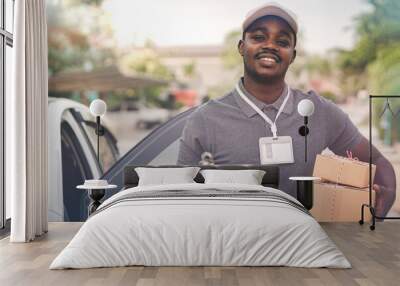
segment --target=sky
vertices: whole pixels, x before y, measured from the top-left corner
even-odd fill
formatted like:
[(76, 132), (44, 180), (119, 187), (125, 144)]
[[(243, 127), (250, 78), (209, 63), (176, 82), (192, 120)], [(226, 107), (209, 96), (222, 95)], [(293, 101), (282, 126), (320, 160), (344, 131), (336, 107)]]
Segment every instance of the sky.
[[(122, 0), (104, 0), (103, 7), (109, 14), (119, 46), (124, 46), (132, 44), (140, 46), (148, 39), (160, 46), (195, 45), (207, 45), (222, 44), (225, 35), (234, 29), (239, 30), (242, 22), (248, 11), (267, 2), (260, 0), (152, 0), (143, 1)], [(370, 9), (365, 0), (283, 0), (278, 3), (289, 9), (297, 15), (300, 31), (304, 37), (303, 45), (307, 52), (322, 54), (333, 48), (351, 48), (355, 40), (353, 26), (353, 18), (357, 15)]]

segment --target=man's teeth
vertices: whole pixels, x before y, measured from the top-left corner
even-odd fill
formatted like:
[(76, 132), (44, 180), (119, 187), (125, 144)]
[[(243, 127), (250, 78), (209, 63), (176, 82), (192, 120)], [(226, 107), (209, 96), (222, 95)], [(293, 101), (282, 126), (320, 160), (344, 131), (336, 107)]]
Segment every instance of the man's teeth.
[(276, 60), (272, 58), (263, 57), (260, 59), (266, 61), (270, 62), (274, 62), (275, 64)]

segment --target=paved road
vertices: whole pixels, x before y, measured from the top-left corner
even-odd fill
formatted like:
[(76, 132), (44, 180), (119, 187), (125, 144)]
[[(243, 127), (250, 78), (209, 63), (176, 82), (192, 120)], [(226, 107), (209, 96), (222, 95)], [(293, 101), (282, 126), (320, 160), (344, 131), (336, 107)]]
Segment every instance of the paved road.
[(148, 135), (155, 127), (150, 129), (146, 129), (138, 128), (137, 124), (140, 118), (139, 112), (135, 111), (126, 111), (124, 112), (112, 112), (108, 113), (106, 118), (108, 125), (114, 135), (118, 141), (118, 145), (120, 152), (121, 156), (127, 152), (140, 141)]

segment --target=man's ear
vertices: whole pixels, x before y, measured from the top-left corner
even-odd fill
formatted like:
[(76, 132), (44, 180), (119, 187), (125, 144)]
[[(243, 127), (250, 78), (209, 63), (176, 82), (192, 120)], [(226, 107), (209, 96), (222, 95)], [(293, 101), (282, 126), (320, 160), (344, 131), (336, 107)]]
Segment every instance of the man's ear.
[(293, 63), (296, 57), (297, 53), (296, 49), (294, 49), (293, 52), (293, 56), (290, 62), (291, 63)]
[(241, 56), (243, 56), (243, 47), (244, 43), (242, 39), (240, 39), (238, 43), (238, 50)]

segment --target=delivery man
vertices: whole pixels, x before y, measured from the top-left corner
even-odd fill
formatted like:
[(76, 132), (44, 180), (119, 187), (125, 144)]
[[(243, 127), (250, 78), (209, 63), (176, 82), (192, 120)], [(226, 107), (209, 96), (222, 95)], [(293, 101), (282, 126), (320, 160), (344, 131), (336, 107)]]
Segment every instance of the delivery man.
[[(285, 81), (285, 76), (290, 64), (296, 59), (296, 46), (298, 27), (295, 16), (289, 11), (276, 4), (268, 4), (249, 12), (242, 25), (242, 38), (238, 44), (238, 50), (243, 59), (244, 74), (232, 91), (218, 99), (208, 101), (191, 114), (184, 129), (180, 144), (178, 164), (187, 165), (198, 164), (204, 151), (211, 153), (215, 164), (263, 164), (268, 161), (267, 154), (261, 151), (263, 144), (281, 144), (279, 148), (272, 148), (268, 150), (280, 150), (273, 157), (286, 163), (280, 165), (280, 189), (296, 197), (296, 187), (294, 182), (289, 180), (289, 176), (311, 175), (316, 155), (328, 148), (336, 154), (346, 156), (346, 152), (350, 152), (361, 161), (369, 161), (369, 142), (353, 124), (347, 115), (333, 103), (311, 91), (307, 93), (291, 88)], [(395, 200), (396, 182), (393, 168), (389, 161), (374, 147), (373, 152), (373, 163), (378, 165), (373, 188), (376, 192), (376, 216), (385, 216)], [(299, 135), (299, 127), (303, 125), (304, 119), (297, 111), (298, 102), (306, 98), (314, 103), (315, 110), (308, 125), (310, 132), (308, 139), (308, 161), (304, 161), (304, 137)]]

